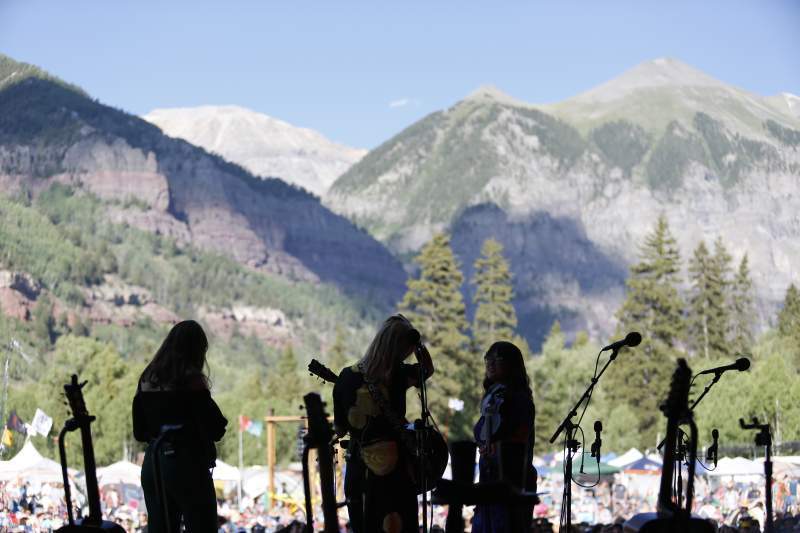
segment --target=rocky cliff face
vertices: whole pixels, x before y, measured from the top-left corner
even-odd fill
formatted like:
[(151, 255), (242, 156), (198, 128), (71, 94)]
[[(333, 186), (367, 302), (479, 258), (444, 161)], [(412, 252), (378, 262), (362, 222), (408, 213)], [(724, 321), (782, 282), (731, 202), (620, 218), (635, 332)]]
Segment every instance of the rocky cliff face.
[(160, 127), (168, 135), (185, 140), (242, 166), (255, 175), (264, 177), (273, 176), (303, 188), (319, 196), (323, 195), (335, 180), (366, 154), (366, 150), (352, 148), (332, 142), (313, 130), (293, 126), (285, 122), (251, 110), (236, 106), (202, 106), (193, 108), (155, 109), (142, 118)]
[(352, 296), (367, 299), (380, 308), (389, 309), (402, 293), (405, 276), (401, 266), (380, 243), (345, 219), (322, 206), (317, 198), (276, 179), (260, 180), (243, 169), (186, 142), (167, 137), (157, 128), (138, 118), (100, 104), (62, 84), (32, 76), (0, 90), (0, 183), (6, 193), (25, 191), (33, 194), (55, 182), (67, 183), (105, 199), (110, 219), (155, 231), (234, 258), (243, 263), (291, 278), (333, 283)]
[[(399, 252), (415, 251), (436, 232), (451, 229), (461, 235), (453, 244), (467, 267), (482, 239), (491, 236), (507, 243), (519, 298), (534, 294), (539, 306), (572, 324), (610, 334), (610, 324), (598, 318), (612, 315), (622, 296), (622, 270), (636, 260), (638, 247), (660, 214), (666, 215), (686, 259), (700, 239), (722, 237), (737, 261), (748, 252), (761, 309), (773, 310), (790, 282), (799, 282), (795, 266), (800, 260), (800, 122), (767, 99), (730, 87), (674, 60), (656, 60), (594, 90), (562, 103), (539, 107), (514, 100), (494, 89), (482, 89), (451, 108), (426, 117), (370, 153), (334, 184), (324, 202), (356, 221)], [(586, 235), (583, 246), (572, 246), (540, 232), (564, 232), (561, 224), (544, 225), (533, 222), (544, 214), (569, 226), (573, 235)], [(589, 249), (607, 265), (575, 272)], [(599, 299), (584, 292), (595, 277), (607, 289)], [(538, 333), (550, 325), (541, 323), (525, 332), (535, 347)], [(475, 211), (469, 207), (488, 203), (498, 207)], [(520, 236), (532, 234), (529, 238), (545, 246), (531, 246)], [(463, 230), (465, 218), (479, 231)], [(550, 257), (558, 266), (542, 265), (543, 257)]]

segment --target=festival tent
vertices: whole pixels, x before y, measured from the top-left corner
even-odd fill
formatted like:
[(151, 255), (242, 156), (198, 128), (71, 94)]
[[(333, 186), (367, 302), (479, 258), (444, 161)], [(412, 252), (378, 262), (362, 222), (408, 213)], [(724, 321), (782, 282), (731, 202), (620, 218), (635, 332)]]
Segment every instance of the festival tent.
[(123, 460), (104, 467), (97, 468), (96, 473), (97, 480), (100, 487), (108, 485), (120, 484), (124, 484), (137, 486), (141, 486), (141, 467), (129, 461)]
[(724, 457), (719, 460), (716, 469), (707, 473), (710, 476), (730, 476), (734, 477), (753, 476), (759, 476), (763, 475), (763, 464), (756, 461), (752, 461), (742, 457), (730, 458)]
[(608, 462), (609, 465), (620, 468), (623, 468), (627, 465), (644, 457), (644, 454), (633, 447), (620, 456)]
[(212, 474), (212, 478), (217, 481), (228, 482), (238, 482), (240, 479), (240, 470), (237, 468), (218, 459), (216, 461), (216, 465), (213, 470)]
[[(600, 462), (598, 466), (596, 458), (591, 457), (590, 453), (584, 451), (583, 458), (583, 473), (580, 472), (581, 466), (581, 456), (577, 454), (573, 459), (572, 466), (572, 471), (573, 477), (583, 476), (590, 477), (598, 475), (598, 469), (601, 476), (619, 473), (621, 469), (610, 464)], [(552, 468), (551, 472), (564, 472), (564, 466), (561, 461)]]
[[(63, 483), (62, 471), (60, 463), (44, 457), (37, 451), (31, 440), (27, 440), (20, 451), (11, 459), (7, 461), (0, 461), (0, 480), (5, 481), (21, 477), (28, 481), (44, 483)], [(78, 472), (73, 469), (68, 469), (68, 475), (73, 476)]]
[(660, 461), (656, 461), (649, 457), (643, 457), (627, 465), (623, 468), (624, 474), (631, 474), (660, 475), (662, 467), (662, 463)]

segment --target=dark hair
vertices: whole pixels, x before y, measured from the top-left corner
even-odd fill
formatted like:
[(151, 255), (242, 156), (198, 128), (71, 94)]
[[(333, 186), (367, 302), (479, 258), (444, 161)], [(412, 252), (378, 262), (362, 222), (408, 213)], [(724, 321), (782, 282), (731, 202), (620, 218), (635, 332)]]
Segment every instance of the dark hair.
[(208, 344), (207, 338), (202, 328), (196, 321), (188, 320), (177, 323), (170, 331), (151, 361), (143, 371), (140, 380), (160, 387), (169, 386), (173, 388), (180, 388), (196, 384), (198, 380), (209, 389), (209, 380), (205, 372), (207, 366), (206, 355)]
[[(484, 357), (494, 356), (502, 358), (506, 365), (507, 369), (507, 375), (511, 378), (508, 383), (509, 387), (526, 391), (528, 396), (532, 398), (532, 392), (530, 386), (530, 380), (525, 368), (524, 360), (521, 350), (514, 344), (507, 341), (497, 341), (490, 346)], [(487, 391), (491, 386), (494, 383), (486, 377), (483, 382), (484, 391)]]

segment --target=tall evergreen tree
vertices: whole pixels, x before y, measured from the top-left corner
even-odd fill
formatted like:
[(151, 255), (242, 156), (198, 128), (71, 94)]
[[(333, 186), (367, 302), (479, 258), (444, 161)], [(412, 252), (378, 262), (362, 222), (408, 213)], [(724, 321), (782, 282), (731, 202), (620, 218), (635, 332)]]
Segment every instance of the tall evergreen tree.
[(692, 286), (690, 291), (687, 322), (689, 348), (704, 357), (729, 355), (731, 349), (728, 339), (730, 324), (728, 308), (730, 256), (719, 238), (715, 243), (715, 253), (711, 256), (704, 242), (700, 242), (695, 250), (689, 265), (689, 274)]
[(778, 316), (778, 329), (780, 334), (785, 337), (800, 340), (800, 292), (792, 282), (787, 290), (782, 308)]
[(487, 239), (481, 248), (481, 255), (474, 263), (475, 273), (471, 283), (477, 286), (473, 302), (476, 307), (472, 328), (473, 338), (478, 353), (482, 353), (494, 342), (500, 340), (511, 341), (518, 345), (524, 354), (528, 353), (527, 343), (516, 334), (517, 320), (513, 299), (512, 275), (508, 263), (504, 257), (502, 244), (493, 239)]
[[(334, 341), (328, 353), (328, 365), (334, 372), (338, 373), (350, 362), (348, 357), (343, 328), (337, 325), (336, 328)], [(353, 360), (356, 357), (350, 356)]]
[(715, 301), (712, 287), (713, 283), (711, 279), (711, 257), (704, 241), (701, 241), (695, 249), (689, 264), (689, 275), (691, 283), (691, 287), (689, 295), (687, 325), (687, 339), (690, 350), (709, 358), (709, 324), (710, 320), (709, 316), (712, 312), (711, 307)]
[(627, 292), (626, 299), (617, 314), (620, 332), (635, 330), (641, 332), (643, 339), (641, 345), (624, 353), (625, 365), (614, 365), (609, 370), (605, 389), (612, 402), (630, 405), (637, 414), (639, 425), (637, 429), (643, 446), (654, 443), (657, 430), (656, 424), (662, 420), (657, 406), (663, 399), (668, 386), (678, 343), (682, 340), (685, 330), (682, 317), (682, 303), (677, 288), (679, 283), (680, 257), (676, 242), (669, 229), (666, 219), (662, 216), (658, 220), (654, 231), (647, 236), (640, 252), (640, 261), (631, 267), (629, 277), (626, 282)]
[(753, 329), (754, 317), (753, 289), (750, 274), (747, 254), (745, 254), (740, 262), (732, 284), (731, 293), (731, 335), (732, 349), (738, 353), (749, 353), (754, 343)]
[(714, 326), (710, 331), (710, 346), (713, 354), (720, 356), (728, 356), (733, 352), (730, 341), (730, 332), (731, 328), (729, 307), (732, 296), (731, 264), (732, 258), (727, 250), (721, 237), (717, 237), (714, 244), (714, 254), (712, 262), (713, 268), (713, 278), (717, 287), (715, 291), (717, 298), (715, 307)]
[[(406, 292), (399, 309), (421, 332), (434, 359), (436, 378), (430, 381), (429, 389), (429, 409), (440, 424), (451, 419), (450, 436), (465, 439), (470, 433), (470, 426), (476, 415), (481, 394), (480, 386), (483, 375), (483, 364), (481, 359), (474, 356), (469, 349), (468, 324), (461, 290), (463, 276), (449, 243), (449, 236), (439, 233), (425, 245), (415, 260), (420, 268), (419, 278), (408, 280)], [(464, 410), (451, 417), (448, 408), (449, 397), (464, 400)]]

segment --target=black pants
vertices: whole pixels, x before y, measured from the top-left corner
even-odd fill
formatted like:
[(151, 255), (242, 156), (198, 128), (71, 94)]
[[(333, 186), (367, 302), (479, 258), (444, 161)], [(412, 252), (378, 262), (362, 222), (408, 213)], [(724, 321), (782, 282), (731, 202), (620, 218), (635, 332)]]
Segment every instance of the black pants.
[(406, 472), (404, 463), (400, 461), (392, 472), (384, 476), (379, 476), (371, 472), (360, 459), (349, 459), (345, 479), (345, 493), (348, 503), (348, 511), (352, 528), (355, 533), (379, 533), (383, 531), (384, 520), (388, 514), (397, 513), (402, 524), (402, 531), (408, 533), (417, 533), (419, 528), (416, 490)]
[(152, 533), (173, 533), (178, 532), (181, 516), (188, 532), (195, 533), (216, 533), (218, 529), (216, 507), (216, 498), (212, 478), (206, 463), (188, 450), (175, 450), (170, 452), (169, 446), (162, 446), (160, 454), (160, 465), (163, 482), (162, 490), (166, 499), (171, 531), (167, 531), (163, 504), (158, 495), (153, 443), (146, 450), (141, 473), (142, 486), (148, 515), (148, 531)]

